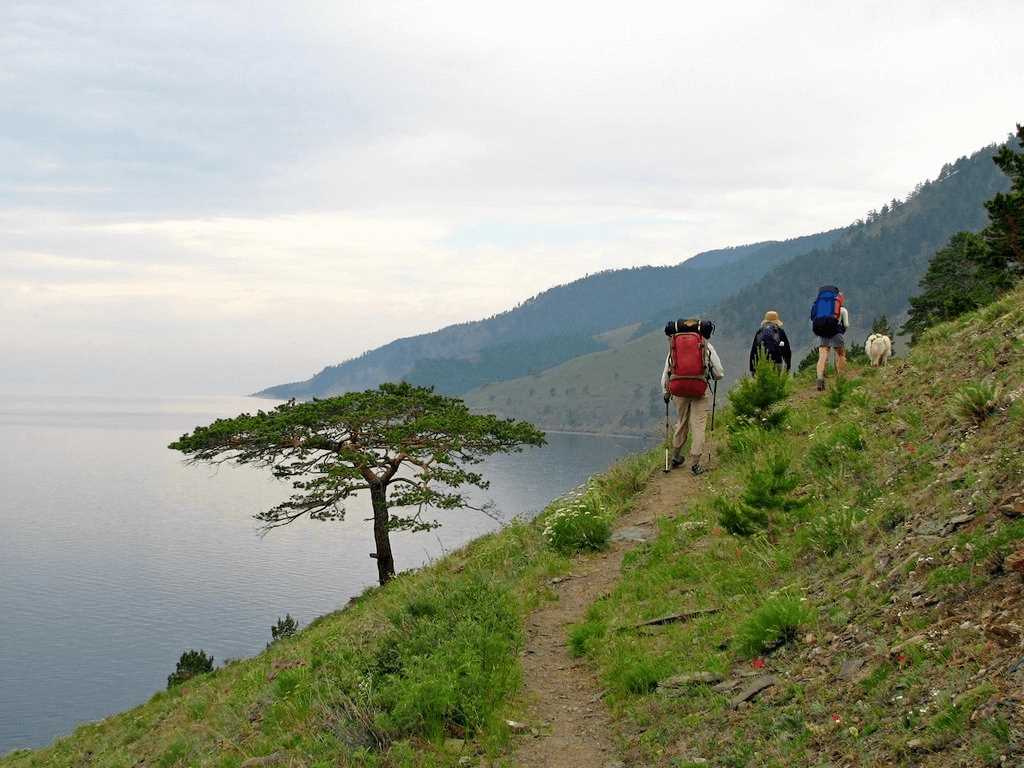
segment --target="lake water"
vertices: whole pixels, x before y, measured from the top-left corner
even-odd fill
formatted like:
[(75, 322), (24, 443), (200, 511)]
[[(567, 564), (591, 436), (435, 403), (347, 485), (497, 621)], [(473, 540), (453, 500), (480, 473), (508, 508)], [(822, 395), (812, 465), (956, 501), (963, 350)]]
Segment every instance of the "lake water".
[[(181, 434), (214, 418), (269, 407), (268, 401), (237, 398), (132, 399), (6, 397), (0, 405), (0, 755), (14, 748), (42, 746), (84, 722), (139, 704), (164, 685), (183, 649), (203, 648), (218, 660), (255, 654), (264, 648), (276, 618), (290, 612), (302, 625), (341, 606), (377, 579), (365, 501), (352, 507), (345, 522), (300, 522), (260, 538), (252, 515), (286, 497), (287, 488), (261, 471), (247, 468), (186, 466), (166, 445)], [(483, 468), (492, 483), (485, 495), (505, 517), (535, 513), (553, 499), (643, 444), (635, 439), (550, 434), (548, 447), (490, 459)], [(496, 527), (490, 518), (474, 512), (442, 512), (443, 528), (431, 533), (395, 535), (394, 546), (398, 569), (419, 565)]]

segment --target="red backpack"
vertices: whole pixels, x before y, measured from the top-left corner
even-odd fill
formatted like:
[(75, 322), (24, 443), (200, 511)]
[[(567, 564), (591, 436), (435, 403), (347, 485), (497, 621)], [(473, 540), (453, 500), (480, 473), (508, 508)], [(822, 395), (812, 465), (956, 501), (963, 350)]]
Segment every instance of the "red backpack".
[(670, 375), (668, 383), (669, 394), (679, 397), (701, 398), (707, 393), (706, 350), (706, 341), (698, 331), (685, 331), (672, 335), (669, 339), (669, 365)]

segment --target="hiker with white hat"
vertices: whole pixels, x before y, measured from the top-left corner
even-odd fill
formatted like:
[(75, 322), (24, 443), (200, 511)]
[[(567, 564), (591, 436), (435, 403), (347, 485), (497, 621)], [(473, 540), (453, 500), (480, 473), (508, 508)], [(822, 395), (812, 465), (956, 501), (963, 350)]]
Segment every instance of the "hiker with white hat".
[(754, 337), (750, 353), (749, 368), (751, 373), (754, 372), (759, 356), (763, 355), (781, 369), (784, 367), (787, 374), (791, 368), (791, 348), (789, 340), (783, 328), (783, 323), (776, 311), (770, 310), (765, 313), (760, 327)]

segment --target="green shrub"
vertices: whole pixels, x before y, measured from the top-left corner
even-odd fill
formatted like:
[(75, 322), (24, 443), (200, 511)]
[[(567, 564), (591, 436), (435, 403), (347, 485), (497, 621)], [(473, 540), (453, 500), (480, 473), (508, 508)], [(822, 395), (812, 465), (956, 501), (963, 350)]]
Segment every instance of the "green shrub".
[(498, 709), (518, 685), (517, 654), (522, 641), (519, 613), (510, 590), (490, 583), (481, 575), (465, 576), (437, 584), (429, 592), (417, 595), (405, 608), (392, 615), (392, 627), (382, 635), (353, 696), (363, 700), (369, 711), (376, 711), (375, 729), (389, 739), (416, 736), (435, 738), (447, 734), (473, 734), (493, 720)]
[(855, 424), (847, 423), (838, 426), (824, 436), (814, 441), (808, 451), (807, 458), (808, 465), (812, 470), (820, 472), (828, 472), (845, 465), (857, 463), (860, 453), (867, 447), (860, 430)]
[(295, 635), (298, 629), (298, 623), (288, 614), (283, 618), (278, 618), (276, 624), (271, 627), (272, 640), (268, 646), (280, 640), (292, 637)]
[(780, 428), (788, 416), (789, 409), (779, 405), (790, 393), (792, 384), (788, 373), (780, 369), (762, 354), (757, 361), (753, 376), (742, 380), (730, 391), (729, 397), (734, 417), (731, 428), (740, 429), (746, 426), (756, 426), (766, 430)]
[(724, 496), (720, 495), (714, 498), (713, 504), (718, 513), (718, 521), (721, 526), (732, 535), (746, 537), (768, 527), (769, 521), (768, 514), (764, 510), (753, 507), (740, 500), (733, 501)]
[(599, 621), (589, 620), (571, 627), (568, 636), (570, 655), (576, 658), (586, 655), (598, 640), (604, 636), (606, 629), (605, 623)]
[(798, 507), (802, 502), (789, 496), (800, 485), (800, 477), (791, 469), (792, 459), (788, 452), (780, 448), (766, 450), (762, 459), (751, 466), (746, 477), (745, 487), (741, 499), (746, 505), (759, 509), (774, 509), (786, 511)]
[(649, 693), (657, 687), (658, 682), (669, 674), (670, 670), (665, 660), (651, 656), (638, 649), (628, 649), (620, 646), (619, 652), (614, 655), (612, 665), (608, 672), (608, 680), (611, 689), (622, 695), (641, 695)]
[(601, 502), (597, 493), (589, 489), (576, 497), (570, 499), (547, 514), (544, 520), (543, 537), (554, 550), (563, 554), (571, 554), (583, 551), (596, 551), (606, 547), (612, 532), (611, 516), (606, 508)]
[(208, 656), (202, 649), (198, 650), (190, 649), (183, 653), (177, 663), (175, 672), (167, 677), (167, 689), (172, 688), (198, 675), (208, 673), (213, 670), (214, 660), (212, 656)]
[(645, 487), (652, 473), (660, 464), (660, 456), (656, 453), (640, 453), (625, 457), (602, 474), (594, 478), (592, 487), (606, 504), (617, 505), (630, 500)]
[(1001, 387), (984, 382), (967, 384), (954, 395), (953, 403), (956, 413), (968, 422), (979, 424), (985, 421), (997, 408), (1001, 397)]
[(859, 539), (857, 527), (860, 519), (854, 510), (844, 509), (827, 513), (816, 519), (810, 524), (809, 537), (810, 544), (815, 551), (822, 555), (831, 556), (842, 550), (852, 549)]
[(837, 410), (847, 398), (851, 394), (860, 386), (860, 383), (849, 379), (844, 376), (838, 376), (832, 382), (827, 393), (824, 398), (825, 405), (831, 410)]
[(746, 657), (753, 657), (772, 650), (794, 639), (800, 627), (812, 618), (811, 610), (798, 598), (786, 595), (771, 598), (761, 605), (738, 629), (735, 641), (737, 650)]

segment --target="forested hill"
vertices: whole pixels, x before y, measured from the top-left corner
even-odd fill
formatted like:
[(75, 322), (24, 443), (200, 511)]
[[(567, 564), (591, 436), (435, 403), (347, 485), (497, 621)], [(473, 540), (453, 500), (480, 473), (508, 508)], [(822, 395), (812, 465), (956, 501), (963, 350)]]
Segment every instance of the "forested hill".
[[(829, 244), (843, 233), (840, 229), (779, 242), (766, 242), (705, 252), (674, 266), (607, 270), (543, 292), (512, 309), (487, 319), (450, 326), (434, 332), (398, 340), (337, 365), (327, 367), (306, 381), (270, 387), (257, 395), (282, 398), (305, 398), (373, 387), (384, 381), (403, 379), (435, 385), (445, 392), (460, 393), (490, 381), (513, 378), (546, 369), (571, 358), (607, 347), (609, 340), (593, 338), (610, 331), (645, 322), (671, 307), (686, 306), (695, 311), (704, 311), (733, 291), (760, 278), (771, 269), (798, 255)], [(629, 334), (625, 333), (612, 336), (619, 342)]]
[[(958, 230), (979, 230), (987, 222), (983, 202), (1010, 185), (991, 160), (997, 148), (988, 147), (944, 166), (935, 180), (919, 184), (906, 200), (889, 203), (846, 230), (830, 245), (796, 255), (718, 302), (706, 314), (719, 325), (714, 341), (728, 372), (727, 384), (745, 373), (751, 340), (766, 309), (779, 310), (795, 348), (794, 365), (811, 347), (808, 310), (819, 285), (835, 282), (844, 290), (851, 314), (850, 344), (863, 343), (873, 318), (883, 313), (898, 322), (902, 317), (931, 256)], [(531, 420), (544, 427), (600, 432), (649, 432), (658, 428), (664, 412), (657, 383), (665, 352), (665, 339), (654, 323), (647, 327), (648, 333), (616, 348), (579, 357), (536, 375), (484, 386), (465, 395), (473, 407)], [(692, 312), (680, 302), (677, 312), (666, 312), (663, 319)]]

